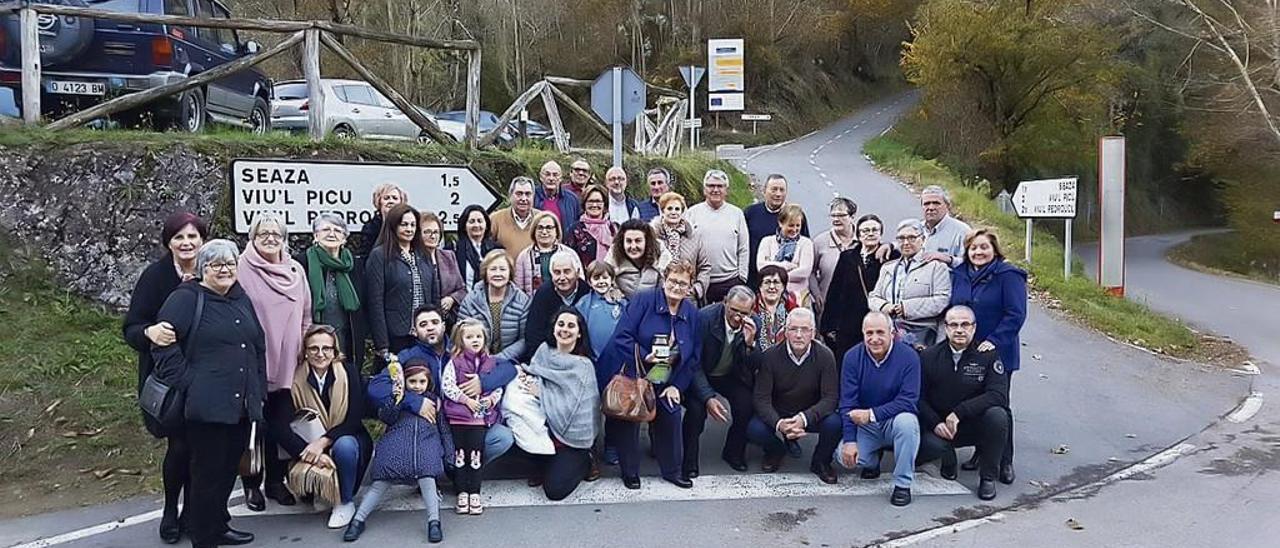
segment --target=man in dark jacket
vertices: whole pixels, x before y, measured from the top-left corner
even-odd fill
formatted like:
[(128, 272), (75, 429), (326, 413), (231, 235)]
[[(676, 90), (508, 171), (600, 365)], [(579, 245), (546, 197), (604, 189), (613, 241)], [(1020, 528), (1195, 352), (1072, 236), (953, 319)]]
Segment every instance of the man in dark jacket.
[[(446, 325), (439, 309), (431, 304), (420, 306), (414, 313), (414, 329), (416, 344), (398, 353), (397, 360), (404, 365), (412, 359), (423, 359), (431, 368), (433, 390), (438, 398), (443, 398), (440, 381), (443, 368), (450, 358), (451, 343), (446, 335)], [(458, 380), (459, 388), (472, 397), (477, 397), (481, 394), (506, 385), (516, 377), (516, 369), (510, 361), (498, 360), (496, 367), (488, 373), (478, 376), (468, 375)], [(487, 463), (506, 453), (514, 443), (513, 433), (505, 424), (498, 423), (488, 428), (485, 437), (484, 459)], [(370, 404), (378, 408), (393, 404), (392, 391), (393, 383), (388, 371), (384, 370), (370, 379), (367, 391)], [(434, 402), (406, 389), (402, 396), (412, 409), (419, 409), (418, 414), (429, 421), (435, 421), (443, 418)]]
[(752, 391), (754, 380), (754, 345), (757, 328), (750, 316), (756, 295), (746, 286), (735, 286), (728, 291), (724, 302), (706, 306), (699, 311), (699, 328), (702, 339), (702, 367), (696, 372), (684, 401), (686, 411), (682, 425), (684, 449), (683, 475), (692, 478), (698, 476), (699, 441), (708, 414), (723, 423), (728, 419), (723, 404), (715, 396), (721, 396), (728, 400), (732, 418), (721, 457), (736, 471), (746, 471), (745, 451), (747, 442), (746, 431), (753, 412)]
[(535, 188), (534, 199), (534, 208), (554, 214), (560, 221), (563, 234), (570, 234), (578, 222), (582, 214), (579, 198), (575, 193), (565, 191), (562, 187), (562, 174), (560, 165), (554, 161), (549, 161), (540, 168), (539, 176), (541, 184)]
[(579, 298), (591, 291), (589, 284), (582, 280), (582, 273), (578, 270), (575, 257), (569, 252), (561, 250), (555, 253), (550, 260), (552, 283), (542, 285), (533, 295), (529, 305), (525, 336), (525, 350), (520, 359), (522, 363), (528, 363), (541, 344), (551, 339), (551, 328), (555, 314), (562, 306), (573, 306)]
[(990, 500), (996, 497), (995, 484), (1010, 422), (1008, 407), (1009, 378), (995, 351), (979, 352), (974, 341), (976, 326), (975, 315), (969, 307), (957, 304), (945, 314), (945, 329), (948, 340), (925, 350), (921, 356), (921, 397), (917, 406), (921, 430), (921, 442), (917, 464), (941, 458), (941, 475), (947, 479), (955, 479), (957, 475), (956, 447), (976, 446), (980, 457), (980, 479), (978, 495), (981, 500)]
[(834, 451), (841, 438), (842, 426), (839, 415), (835, 414), (839, 396), (839, 382), (834, 356), (827, 347), (813, 342), (816, 331), (814, 316), (811, 310), (802, 307), (791, 310), (786, 319), (786, 344), (776, 345), (760, 355), (754, 393), (755, 418), (750, 421), (747, 432), (750, 441), (764, 446), (765, 456), (762, 471), (776, 472), (787, 450), (784, 439), (796, 440), (810, 433), (819, 432), (819, 440), (812, 457), (810, 470), (826, 484), (837, 484), (838, 478), (831, 464)]
[[(762, 240), (777, 233), (779, 228), (778, 215), (787, 198), (788, 183), (783, 175), (774, 173), (767, 177), (763, 191), (763, 200), (745, 208), (743, 213), (748, 229), (750, 246), (749, 257), (748, 284), (755, 288), (758, 282), (756, 258), (757, 251)], [(801, 228), (801, 234), (807, 238), (810, 234), (806, 215)]]

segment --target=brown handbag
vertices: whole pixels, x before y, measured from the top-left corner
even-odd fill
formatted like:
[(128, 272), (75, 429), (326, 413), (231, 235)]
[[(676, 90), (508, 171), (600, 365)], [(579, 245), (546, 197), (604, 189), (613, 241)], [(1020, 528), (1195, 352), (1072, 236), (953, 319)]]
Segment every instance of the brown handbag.
[(612, 378), (605, 389), (602, 406), (604, 414), (609, 418), (630, 422), (650, 422), (656, 417), (656, 399), (653, 385), (644, 378), (645, 374), (639, 354), (639, 346), (635, 346), (635, 367), (638, 375), (634, 378), (625, 375), (626, 368), (624, 363), (621, 370)]

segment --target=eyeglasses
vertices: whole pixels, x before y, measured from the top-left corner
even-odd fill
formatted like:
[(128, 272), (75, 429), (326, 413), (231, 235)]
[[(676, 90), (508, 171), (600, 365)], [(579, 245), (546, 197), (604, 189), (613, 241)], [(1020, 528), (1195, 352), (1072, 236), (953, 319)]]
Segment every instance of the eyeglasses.
[(337, 233), (344, 234), (347, 232), (345, 228), (332, 225), (326, 225), (314, 231), (319, 234)]
[(279, 241), (283, 238), (282, 234), (274, 232), (260, 232), (255, 235), (255, 239), (262, 241)]
[(223, 271), (224, 272), (234, 272), (237, 268), (237, 263), (233, 262), (227, 262), (225, 263), (209, 263), (205, 267), (215, 272)]
[(576, 167), (571, 169), (572, 172), (579, 173), (589, 173), (589, 168), (578, 168)]
[(877, 227), (870, 227), (866, 228), (862, 228), (858, 229), (858, 234), (877, 234), (881, 232), (881, 228)]
[(903, 242), (915, 241), (921, 239), (921, 236), (917, 234), (913, 235), (899, 235), (894, 239), (898, 241)]
[(751, 310), (742, 310), (727, 306), (725, 307), (726, 313), (731, 315), (735, 317), (745, 317), (751, 314)]
[(673, 287), (679, 289), (686, 290), (691, 287), (691, 283), (682, 280), (671, 279), (664, 280)]
[(587, 204), (604, 204), (604, 200), (600, 199), (589, 199), (584, 202)]
[(433, 236), (439, 236), (442, 232), (438, 229), (426, 229), (422, 230), (422, 235)]
[(765, 279), (760, 282), (761, 286), (783, 285), (781, 280), (776, 278)]
[(537, 231), (554, 231), (557, 227), (554, 225), (539, 225), (534, 229)]
[(313, 355), (322, 355), (331, 356), (335, 354), (336, 348), (333, 346), (308, 346), (306, 349), (307, 353)]
[(814, 328), (809, 326), (790, 326), (786, 328), (786, 332), (793, 333), (809, 333), (814, 331)]
[(967, 329), (975, 327), (976, 324), (974, 322), (964, 321), (959, 322), (946, 322), (945, 326), (950, 329)]
[(828, 215), (834, 219), (839, 219), (851, 217), (848, 213), (838, 212), (833, 212)]

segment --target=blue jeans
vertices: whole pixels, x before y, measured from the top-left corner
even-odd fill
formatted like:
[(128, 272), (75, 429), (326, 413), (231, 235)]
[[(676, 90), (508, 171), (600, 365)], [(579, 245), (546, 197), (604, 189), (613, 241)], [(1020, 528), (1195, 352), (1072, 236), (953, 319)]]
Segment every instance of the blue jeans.
[(910, 488), (913, 480), (915, 462), (920, 444), (920, 431), (917, 416), (911, 413), (899, 413), (891, 421), (870, 423), (865, 425), (858, 426), (856, 443), (858, 448), (858, 455), (856, 466), (863, 469), (880, 469), (880, 450), (892, 446), (895, 458), (894, 475), (894, 487)]
[(350, 503), (353, 499), (355, 491), (361, 478), (357, 477), (361, 457), (359, 442), (354, 436), (342, 436), (331, 446), (330, 453), (337, 469), (341, 503)]
[(502, 423), (498, 423), (488, 427), (484, 439), (483, 460), (486, 464), (496, 459), (504, 454), (511, 448), (514, 443), (513, 433), (509, 427)]
[[(814, 450), (811, 464), (830, 464), (831, 458), (840, 440), (842, 426), (839, 413), (833, 413), (826, 416), (820, 421), (809, 423), (805, 431), (819, 434), (818, 443)], [(781, 456), (786, 450), (786, 444), (779, 436), (774, 427), (766, 424), (758, 416), (751, 419), (746, 429), (746, 436), (750, 442), (762, 446), (767, 456)]]

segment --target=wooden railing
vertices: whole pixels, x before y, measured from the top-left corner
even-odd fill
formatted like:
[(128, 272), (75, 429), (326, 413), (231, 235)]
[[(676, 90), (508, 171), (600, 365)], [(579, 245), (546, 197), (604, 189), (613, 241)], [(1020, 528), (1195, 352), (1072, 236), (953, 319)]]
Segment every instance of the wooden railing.
[(41, 124), (42, 71), (37, 30), (37, 15), (43, 14), (117, 21), (129, 23), (170, 25), (290, 34), (283, 41), (273, 46), (182, 80), (146, 90), (123, 95), (51, 122), (47, 127), (52, 130), (71, 128), (204, 85), (233, 73), (255, 66), (295, 47), (302, 47), (303, 71), (309, 94), (309, 136), (316, 141), (324, 138), (324, 109), (325, 89), (321, 86), (320, 45), (329, 49), (389, 100), (434, 140), (443, 143), (454, 142), (453, 137), (443, 131), (400, 93), (358, 61), (354, 55), (332, 36), (341, 35), (401, 45), (466, 52), (468, 63), (464, 141), (470, 147), (489, 146), (497, 137), (502, 125), (482, 137), (477, 131), (480, 107), (481, 47), (474, 40), (444, 40), (406, 35), (320, 20), (302, 21), (235, 18), (225, 19), (116, 12), (58, 5), (9, 2), (0, 4), (0, 16), (17, 11), (20, 17), (23, 122), (28, 125)]

